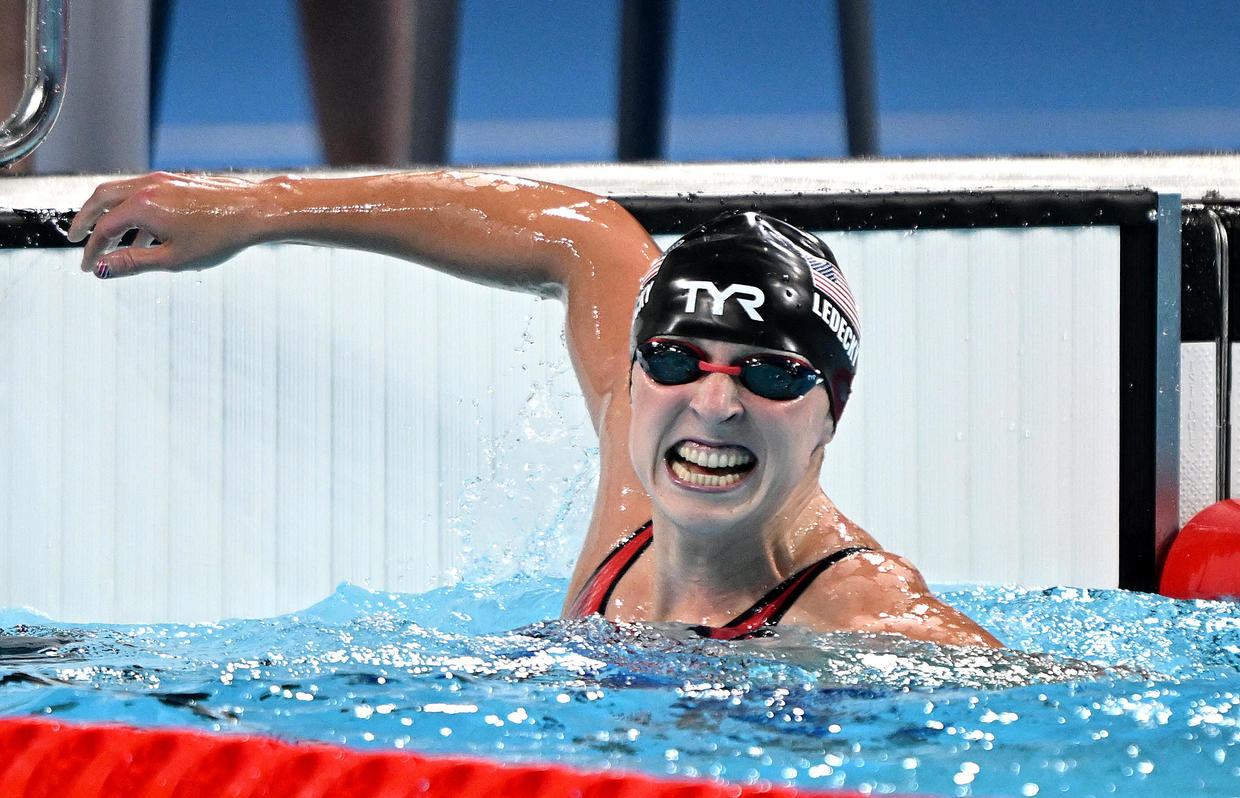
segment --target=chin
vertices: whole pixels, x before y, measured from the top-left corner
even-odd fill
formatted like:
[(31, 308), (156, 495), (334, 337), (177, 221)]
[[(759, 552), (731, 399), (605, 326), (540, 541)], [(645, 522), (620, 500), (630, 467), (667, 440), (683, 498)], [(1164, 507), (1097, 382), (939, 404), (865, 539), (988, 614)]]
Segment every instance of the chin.
[(740, 525), (752, 528), (756, 514), (758, 480), (754, 474), (734, 485), (710, 486), (685, 484), (669, 473), (664, 478), (656, 481), (656, 489), (652, 496), (653, 503), (658, 513), (668, 522), (685, 531), (707, 535)]

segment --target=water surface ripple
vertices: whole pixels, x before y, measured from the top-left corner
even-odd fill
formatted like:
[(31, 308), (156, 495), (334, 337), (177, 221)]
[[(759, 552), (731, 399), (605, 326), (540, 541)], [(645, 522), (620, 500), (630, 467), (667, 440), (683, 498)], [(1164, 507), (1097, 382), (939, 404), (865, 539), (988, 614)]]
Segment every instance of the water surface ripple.
[(1240, 606), (1230, 603), (1188, 602), (1117, 590), (1027, 589), (988, 586), (945, 589), (941, 594), (1013, 646), (1005, 651), (942, 647), (888, 635), (783, 633), (775, 638), (737, 643), (701, 640), (675, 625), (615, 625), (600, 619), (556, 621), (566, 581), (521, 575), (485, 585), (463, 584), (418, 595), (379, 593), (348, 585), (302, 613), (205, 625), (104, 626), (58, 623), (27, 611), (0, 611), (0, 714), (184, 726), (326, 741), (358, 747), (475, 754), (510, 761), (555, 760), (580, 766), (882, 792), (922, 792), (941, 795), (1101, 795), (1234, 794), (1240, 791)]

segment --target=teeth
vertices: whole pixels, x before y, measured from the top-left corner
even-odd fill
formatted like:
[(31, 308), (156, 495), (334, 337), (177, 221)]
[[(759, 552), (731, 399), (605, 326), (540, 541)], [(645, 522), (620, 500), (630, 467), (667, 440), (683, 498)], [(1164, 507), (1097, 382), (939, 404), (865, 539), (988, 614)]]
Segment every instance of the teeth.
[(693, 485), (709, 487), (716, 487), (732, 485), (740, 481), (744, 475), (738, 474), (712, 475), (695, 473), (691, 471), (682, 463), (678, 461), (673, 461), (671, 467), (676, 476), (681, 480)]
[(745, 450), (737, 448), (730, 448), (722, 452), (712, 447), (707, 452), (707, 448), (697, 444), (686, 442), (679, 445), (676, 452), (679, 457), (700, 466), (710, 468), (729, 468), (747, 464), (753, 461), (753, 456)]
[(734, 468), (751, 464), (755, 459), (753, 455), (741, 446), (715, 447), (692, 442), (684, 442), (675, 448), (678, 459), (671, 460), (671, 468), (678, 479), (692, 485), (708, 487), (726, 487), (740, 482), (744, 477), (745, 473), (706, 474), (690, 469), (687, 463), (691, 463), (700, 469), (705, 468), (714, 470)]

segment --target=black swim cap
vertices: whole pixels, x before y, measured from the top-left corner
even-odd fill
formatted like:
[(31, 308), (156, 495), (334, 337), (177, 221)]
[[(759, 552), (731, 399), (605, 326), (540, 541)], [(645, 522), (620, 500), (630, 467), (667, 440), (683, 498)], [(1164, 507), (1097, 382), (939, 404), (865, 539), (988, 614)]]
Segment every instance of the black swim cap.
[(631, 336), (631, 350), (652, 338), (665, 335), (695, 337), (791, 352), (800, 355), (824, 375), (834, 418), (837, 423), (848, 398), (858, 359), (859, 331), (855, 301), (830, 249), (818, 237), (762, 213), (734, 211), (720, 216), (684, 235), (667, 249), (641, 281)]

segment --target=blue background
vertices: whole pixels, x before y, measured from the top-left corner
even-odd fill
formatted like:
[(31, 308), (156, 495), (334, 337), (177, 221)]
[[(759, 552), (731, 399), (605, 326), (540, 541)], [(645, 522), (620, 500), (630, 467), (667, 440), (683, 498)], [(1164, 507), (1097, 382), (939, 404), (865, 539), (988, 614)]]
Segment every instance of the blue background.
[[(884, 156), (1231, 150), (1240, 146), (1240, 3), (1227, 0), (1184, 2), (1129, 0), (1122, 3), (998, 0), (873, 0), (881, 149)], [(844, 157), (846, 149), (834, 3), (808, 0), (677, 0), (673, 28), (667, 157), (675, 161)], [(609, 160), (614, 156), (619, 2), (464, 0), (450, 161), (461, 163)], [(320, 163), (294, 1), (193, 0), (175, 5), (156, 134), (155, 167), (312, 166)]]

